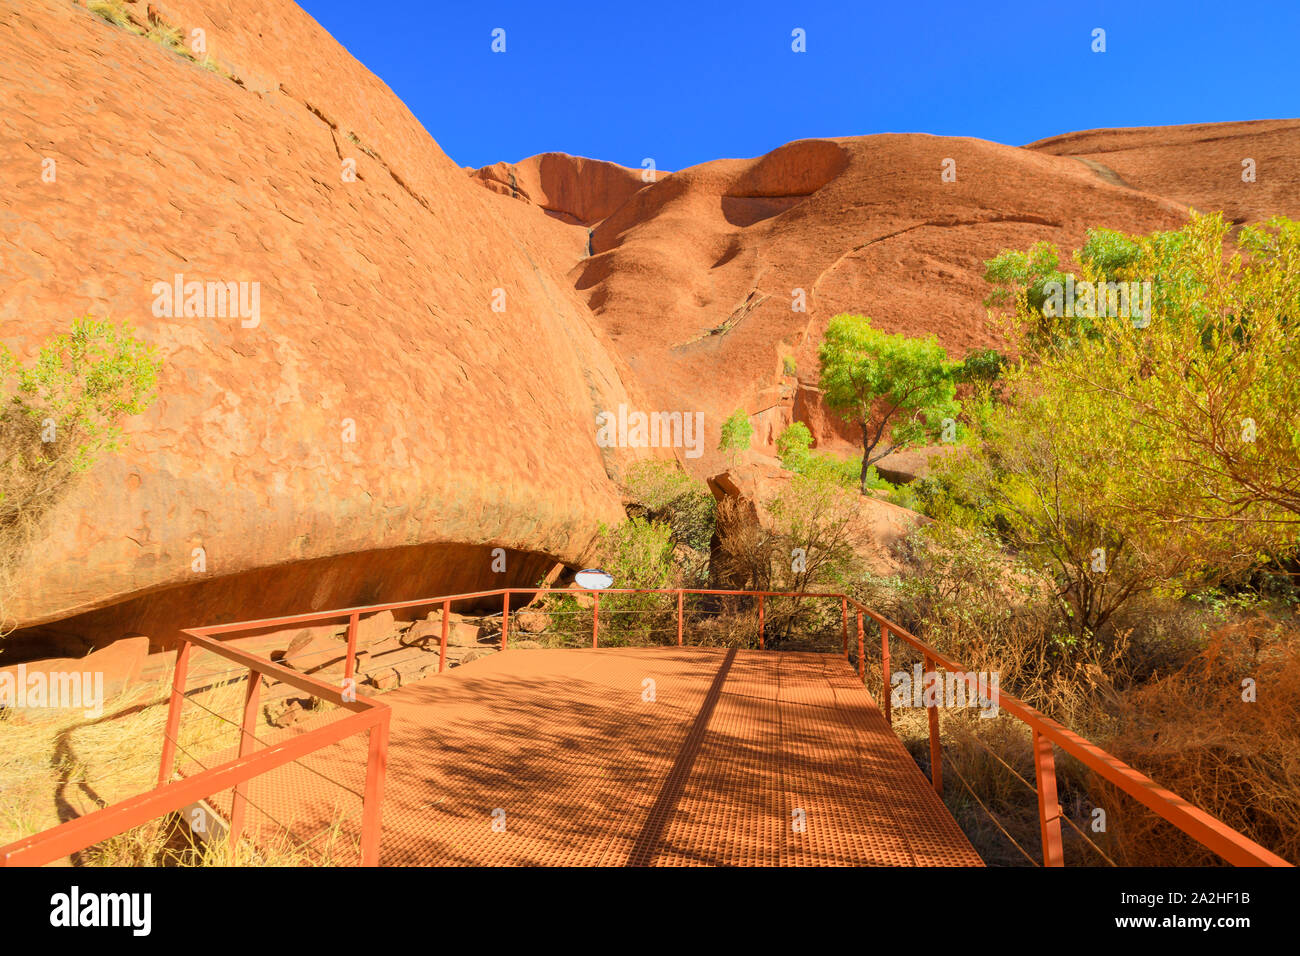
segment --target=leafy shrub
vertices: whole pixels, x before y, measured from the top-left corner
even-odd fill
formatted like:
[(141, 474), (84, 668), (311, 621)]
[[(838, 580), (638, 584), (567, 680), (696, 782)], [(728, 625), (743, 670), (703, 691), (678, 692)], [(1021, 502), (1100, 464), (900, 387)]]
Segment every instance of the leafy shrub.
[(89, 469), (102, 455), (120, 449), (122, 416), (139, 414), (152, 403), (160, 364), (154, 350), (133, 334), (132, 329), (88, 316), (75, 320), (71, 332), (48, 339), (30, 364), (22, 366), (8, 349), (0, 345), (0, 558), (11, 559), (23, 536), (54, 505), (76, 475)]
[(733, 468), (738, 461), (740, 453), (750, 448), (753, 432), (753, 428), (748, 416), (743, 409), (737, 409), (723, 423), (721, 427), (721, 439), (717, 449), (726, 453)]
[(973, 351), (961, 362), (956, 371), (957, 380), (961, 382), (990, 384), (1000, 378), (1008, 363), (1007, 358), (995, 349), (988, 348)]
[(635, 463), (628, 470), (624, 480), (624, 491), (630, 500), (632, 511), (652, 520), (666, 522), (670, 528), (674, 542), (699, 551), (707, 551), (714, 526), (715, 500), (705, 484), (681, 470), (672, 460), (648, 460)]
[(861, 479), (861, 461), (841, 458), (829, 452), (819, 452), (811, 449), (812, 434), (803, 422), (793, 422), (785, 428), (777, 438), (776, 448), (783, 467), (787, 470), (823, 481), (830, 482), (847, 488), (858, 487), (862, 490), (879, 490), (892, 493), (895, 489), (891, 483), (880, 477), (874, 465), (868, 467), (865, 483)]

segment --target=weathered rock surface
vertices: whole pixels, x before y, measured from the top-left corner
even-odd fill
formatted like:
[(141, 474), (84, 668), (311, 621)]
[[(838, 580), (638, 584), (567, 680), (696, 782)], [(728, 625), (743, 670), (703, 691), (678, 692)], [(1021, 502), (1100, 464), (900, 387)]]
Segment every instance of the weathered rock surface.
[[(489, 635), (490, 631), (475, 620), (467, 620), (463, 615), (451, 614), (449, 618), (448, 635), (448, 647), (477, 646), (481, 640)], [(441, 612), (435, 612), (430, 614), (427, 620), (416, 622), (402, 639), (406, 644), (436, 647), (441, 644), (442, 620)]]
[[(4, 612), (18, 625), (66, 624), (66, 644), (102, 646), (133, 630), (166, 647), (179, 627), (532, 583), (590, 559), (598, 524), (622, 517), (616, 480), (632, 457), (657, 452), (598, 447), (593, 416), (625, 402), (635, 409), (705, 413), (702, 457), (676, 456), (699, 477), (720, 472), (719, 423), (738, 406), (751, 413), (762, 452), (790, 420), (808, 421), (819, 446), (851, 454), (859, 437), (824, 406), (817, 390), (817, 341), (833, 314), (864, 312), (883, 330), (935, 334), (954, 356), (998, 341), (985, 320), (984, 259), (1044, 239), (1074, 250), (1092, 225), (1141, 232), (1181, 225), (1189, 208), (1222, 209), (1241, 222), (1300, 212), (1294, 157), (1300, 149), (1300, 120), (1073, 133), (1023, 147), (913, 134), (795, 141), (758, 158), (717, 160), (643, 182), (640, 170), (553, 153), (470, 172), (455, 165), (392, 93), (289, 0), (168, 0), (127, 3), (132, 17), (205, 32), (217, 72), (102, 20), (69, 0), (32, 0), (0, 10), (0, 164), (8, 174), (0, 205), (0, 339), (23, 358), (86, 311), (131, 321), (165, 360), (157, 404), (130, 425), (126, 448), (88, 471), (48, 517)], [(257, 322), (208, 309), (156, 314), (156, 287), (182, 281), (258, 284)], [(863, 504), (884, 531), (903, 520), (877, 501)], [(1257, 161), (1258, 182), (1241, 182), (1244, 157)], [(496, 547), (508, 553), (508, 574), (492, 571)], [(955, 161), (956, 181), (942, 181), (943, 160)]]
[[(615, 483), (622, 452), (595, 445), (594, 414), (629, 398), (623, 370), (562, 271), (576, 254), (528, 206), (491, 194), (452, 163), (394, 95), (288, 0), (171, 0), (151, 6), (182, 33), (206, 29), (209, 49), (239, 83), (107, 22), (67, 0), (33, 0), (0, 12), (0, 161), (9, 182), (0, 200), (0, 339), (23, 357), (86, 311), (131, 321), (165, 361), (156, 405), (129, 425), (128, 446), (87, 473), (49, 518), (6, 613), (20, 624), (53, 620), (135, 597), (254, 571), (290, 570), (292, 563), (405, 548), (425, 549), (409, 571), (379, 559), (341, 575), (319, 571), (310, 587), (255, 578), (196, 601), (132, 609), (129, 620), (161, 641), (158, 629), (335, 606), (393, 595), (437, 594), (455, 576), (436, 553), (440, 545), (482, 546), (483, 564), (458, 572), (478, 585), (503, 582), (489, 570), (488, 546), (581, 564), (600, 522), (621, 517)], [(155, 315), (156, 283), (171, 284), (178, 273), (188, 281), (259, 284), (258, 316)], [(54, 182), (41, 181), (44, 159), (54, 160)], [(520, 582), (539, 562), (519, 561)], [(127, 7), (143, 22), (143, 3)]]
[(543, 611), (536, 609), (524, 609), (513, 615), (513, 624), (520, 631), (528, 633), (540, 633), (546, 630), (550, 622), (547, 614)]
[[(753, 160), (720, 160), (689, 167), (640, 190), (593, 230), (593, 255), (576, 263), (569, 274), (651, 395), (654, 409), (702, 409), (706, 414), (705, 455), (682, 462), (699, 477), (717, 473), (727, 465), (716, 449), (721, 421), (736, 407), (745, 407), (756, 427), (755, 445), (766, 444), (792, 418), (809, 423), (819, 446), (850, 454), (861, 436), (821, 404), (816, 347), (829, 319), (839, 312), (865, 313), (884, 331), (936, 335), (955, 359), (975, 348), (1001, 345), (996, 329), (986, 322), (984, 261), (1006, 248), (1027, 248), (1040, 239), (1056, 243), (1066, 256), (1081, 246), (1087, 228), (1101, 226), (1133, 232), (1178, 227), (1190, 208), (1223, 209), (1239, 220), (1261, 220), (1276, 213), (1300, 215), (1295, 155), (1300, 148), (1300, 119), (1189, 127), (1071, 134), (1021, 148), (974, 139), (901, 134), (794, 142)], [(787, 355), (797, 367), (797, 387), (789, 394), (768, 391), (788, 380), (783, 367)], [(1259, 183), (1241, 182), (1241, 157), (1258, 159)], [(955, 162), (956, 181), (941, 180), (945, 159)]]
[(929, 475), (934, 461), (938, 458), (952, 453), (954, 445), (933, 445), (899, 450), (885, 456), (875, 463), (878, 474), (887, 481), (896, 484), (906, 483)]
[[(59, 687), (70, 686), (65, 678), (76, 675), (76, 694), (88, 691), (92, 694), (102, 689), (103, 697), (98, 703), (103, 706), (113, 697), (135, 686), (139, 679), (149, 649), (149, 637), (141, 635), (131, 635), (81, 658), (51, 658), (0, 668), (0, 688), (5, 694), (1, 704), (16, 706), (20, 684), (25, 688), (21, 695), (26, 698), (35, 681), (40, 682), (42, 698), (38, 708), (53, 707), (57, 702), (53, 695)], [(90, 708), (96, 703), (88, 699), (79, 699), (78, 709)], [(92, 675), (90, 684), (86, 685), (81, 676)]]
[(546, 153), (527, 158), (516, 164), (502, 162), (472, 171), (471, 176), (494, 192), (533, 204), (562, 222), (590, 226), (608, 217), (635, 193), (648, 184), (643, 174), (651, 177), (650, 183), (668, 176), (667, 172), (635, 170), (612, 163), (560, 153)]

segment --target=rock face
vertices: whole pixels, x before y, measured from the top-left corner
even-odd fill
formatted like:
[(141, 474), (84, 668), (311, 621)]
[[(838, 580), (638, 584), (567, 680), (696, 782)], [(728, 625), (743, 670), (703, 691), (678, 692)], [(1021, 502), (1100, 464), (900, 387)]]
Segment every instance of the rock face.
[[(1300, 138), (1300, 120), (1291, 119), (1162, 127), (1098, 130), (1070, 133), (1029, 144), (1026, 149), (1072, 158), (1091, 168), (1101, 178), (1136, 191), (1162, 196), (1203, 212), (1222, 210), (1232, 222), (1262, 221), (1280, 213), (1294, 218), (1300, 208), (1297, 180), (1296, 146)], [(1254, 182), (1243, 181), (1244, 160), (1254, 160)]]
[[(375, 600), (529, 581), (559, 560), (581, 564), (599, 523), (622, 515), (615, 482), (624, 453), (596, 446), (594, 416), (629, 400), (626, 371), (563, 274), (574, 251), (529, 207), (486, 191), (446, 157), (395, 96), (288, 0), (167, 0), (148, 9), (184, 34), (204, 28), (210, 51), (232, 80), (64, 0), (33, 0), (0, 13), (0, 87), (7, 106), (0, 120), (0, 164), (11, 176), (0, 203), (0, 338), (22, 358), (85, 312), (129, 320), (164, 360), (157, 404), (129, 425), (128, 446), (90, 471), (50, 516), (21, 576), (27, 585), (4, 608), (14, 622), (27, 625), (211, 582), (206, 597), (135, 607), (129, 624), (155, 636), (163, 628)], [(158, 300), (179, 274), (183, 282), (234, 283), (258, 309), (220, 316), (204, 294), (193, 313)], [(293, 579), (297, 562), (420, 549), (409, 562), (354, 562), (345, 576), (318, 565), (312, 583)], [(490, 570), (492, 545), (519, 556), (503, 576)], [(125, 6), (143, 24), (146, 4)]]
[(140, 677), (149, 648), (149, 637), (142, 635), (130, 635), (110, 646), (80, 658), (49, 658), (0, 669), (0, 706), (22, 709), (26, 706), (36, 707), (39, 714), (45, 707), (72, 708), (102, 711), (111, 699), (134, 686)]
[[(815, 348), (829, 318), (840, 311), (868, 313), (886, 331), (936, 334), (954, 355), (997, 341), (985, 322), (983, 260), (1045, 239), (1072, 250), (1092, 225), (1137, 232), (1180, 225), (1190, 204), (1251, 220), (1300, 212), (1293, 158), (1300, 149), (1300, 120), (1075, 133), (1019, 148), (970, 139), (901, 135), (795, 141), (758, 158), (712, 161), (644, 183), (639, 170), (554, 153), (468, 172), (454, 164), (394, 95), (290, 0), (164, 0), (123, 4), (134, 22), (205, 31), (212, 69), (64, 0), (29, 0), (0, 11), (0, 163), (8, 174), (0, 205), (0, 339), (22, 358), (85, 312), (129, 320), (165, 361), (156, 405), (129, 424), (128, 445), (84, 475), (47, 518), (3, 613), (31, 636), (52, 623), (98, 647), (134, 630), (166, 647), (179, 627), (526, 584), (589, 561), (598, 524), (622, 518), (617, 480), (635, 455), (674, 454), (699, 477), (722, 471), (718, 426), (738, 406), (751, 413), (761, 452), (792, 419), (809, 422), (820, 446), (849, 451), (858, 437), (822, 405)], [(704, 414), (703, 454), (600, 447), (594, 417), (623, 404), (638, 410)], [(1241, 158), (1257, 160), (1258, 182), (1241, 182)], [(223, 309), (218, 291), (244, 307)]]
[[(986, 319), (984, 261), (1006, 248), (1027, 248), (1040, 239), (1056, 243), (1068, 257), (1092, 226), (1140, 232), (1181, 226), (1189, 208), (1223, 209), (1239, 220), (1259, 220), (1277, 213), (1300, 215), (1295, 156), (1300, 147), (1300, 119), (1195, 127), (1072, 134), (1022, 148), (971, 139), (908, 134), (793, 142), (754, 160), (719, 160), (684, 169), (638, 191), (592, 232), (593, 255), (577, 263), (569, 273), (659, 409), (690, 408), (706, 412), (706, 455), (683, 463), (701, 478), (726, 467), (716, 449), (720, 422), (737, 406), (749, 411), (761, 444), (792, 418), (808, 422), (820, 446), (848, 452), (860, 437), (820, 402), (816, 348), (831, 316), (844, 311), (869, 315), (884, 331), (936, 335), (955, 359), (972, 349), (1001, 344)], [(1242, 183), (1241, 157), (1258, 159), (1259, 182)], [(797, 367), (795, 387), (775, 396), (769, 391), (786, 381), (785, 358)], [(956, 181), (942, 180), (943, 163), (952, 159)]]
[(524, 159), (517, 164), (499, 163), (473, 171), (470, 175), (491, 191), (535, 205), (562, 222), (585, 226), (600, 222), (620, 207), (635, 193), (648, 184), (643, 175), (650, 177), (651, 183), (669, 175), (662, 171), (633, 170), (616, 164), (559, 153), (546, 153)]
[[(931, 519), (868, 494), (858, 498), (856, 513), (849, 527), (867, 569), (878, 575), (896, 574), (903, 566), (896, 554), (896, 548), (915, 528)], [(771, 529), (773, 521), (769, 505), (789, 484), (796, 475), (771, 463), (759, 460), (707, 478), (707, 484), (718, 504), (729, 498), (739, 505), (732, 519), (757, 528)], [(723, 540), (716, 533), (712, 542), (713, 569), (729, 566), (727, 561), (717, 561)], [(727, 580), (716, 575), (710, 586), (720, 588), (740, 588), (745, 582)]]

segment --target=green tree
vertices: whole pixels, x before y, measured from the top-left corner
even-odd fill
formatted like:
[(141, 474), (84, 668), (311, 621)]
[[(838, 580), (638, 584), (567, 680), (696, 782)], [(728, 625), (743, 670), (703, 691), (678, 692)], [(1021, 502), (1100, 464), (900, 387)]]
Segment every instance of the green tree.
[(728, 460), (732, 467), (736, 465), (742, 452), (750, 448), (753, 432), (753, 428), (748, 416), (743, 409), (737, 409), (723, 423), (721, 427), (721, 439), (717, 449), (727, 454)]
[(821, 365), (820, 385), (827, 404), (861, 429), (863, 451), (859, 476), (860, 491), (867, 493), (870, 466), (894, 451), (939, 434), (945, 420), (955, 424), (960, 407), (955, 398), (955, 368), (934, 336), (912, 338), (873, 329), (866, 317), (843, 314), (833, 317), (819, 350)]
[[(1225, 524), (1255, 535), (1265, 525), (1275, 526), (1274, 547), (1292, 544), (1300, 521), (1300, 352), (1295, 345), (1300, 306), (1300, 224), (1281, 217), (1241, 229), (1232, 244), (1231, 225), (1220, 215), (1194, 215), (1182, 230), (1123, 239), (1127, 252), (1114, 274), (1125, 279), (1155, 276), (1151, 315), (1141, 324), (1121, 316), (1098, 317), (1092, 337), (1071, 347), (1056, 345), (1039, 350), (1036, 377), (1057, 387), (1093, 395), (1111, 409), (1110, 424), (1101, 435), (1111, 436), (1122, 427), (1137, 432), (1154, 463), (1126, 456), (1118, 466), (1141, 471), (1145, 477), (1120, 504), (1148, 520), (1173, 524)], [(1116, 447), (1127, 455), (1130, 442), (1120, 442)]]
[(1017, 326), (1027, 334), (1021, 360), (1009, 374), (1006, 402), (984, 408), (970, 453), (940, 464), (936, 477), (952, 504), (948, 515), (982, 522), (1055, 580), (1058, 606), (1069, 630), (1077, 637), (1113, 634), (1115, 617), (1138, 594), (1200, 587), (1258, 566), (1274, 555), (1294, 552), (1300, 521), (1300, 357), (1294, 345), (1295, 318), (1300, 315), (1300, 225), (1281, 219), (1242, 229), (1229, 250), (1230, 227), (1221, 216), (1193, 216), (1182, 230), (1130, 237), (1097, 229), (1079, 255), (1085, 281), (1154, 279), (1150, 315), (1088, 315), (1086, 335), (1038, 338), (1034, 307), (1023, 295), (1017, 305)]

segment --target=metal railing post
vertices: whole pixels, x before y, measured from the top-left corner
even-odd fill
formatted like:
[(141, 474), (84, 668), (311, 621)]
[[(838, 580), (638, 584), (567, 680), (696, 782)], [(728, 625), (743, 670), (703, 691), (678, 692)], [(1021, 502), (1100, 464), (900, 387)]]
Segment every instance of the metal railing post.
[(683, 645), (683, 620), (684, 590), (679, 588), (677, 592), (677, 644), (679, 647)]
[(764, 594), (760, 593), (758, 596), (759, 637), (760, 650), (765, 649), (765, 637)]
[[(238, 756), (242, 758), (254, 749), (256, 724), (262, 678), (260, 673), (250, 667), (245, 696)], [(230, 859), (232, 866), (236, 858), (236, 852), (243, 830), (247, 800), (246, 796), (247, 780), (235, 785), (232, 792), (232, 799), (229, 837)]]
[(843, 653), (846, 660), (849, 659), (848, 630), (848, 605), (847, 598), (842, 596), (841, 600), (842, 608), (842, 625)]
[(511, 592), (507, 589), (503, 597), (503, 620), (501, 642), (501, 651), (506, 650), (508, 645), (508, 631), (510, 608), (510, 600)]
[(162, 750), (158, 782), (159, 788), (169, 782), (172, 774), (179, 730), (179, 722), (182, 709), (191, 643), (183, 637), (178, 648), (174, 668), (171, 694)]
[(367, 768), (363, 802), (361, 845), (361, 866), (378, 866), (379, 854), (382, 825), (382, 805), (386, 775), (387, 757), (391, 711), (386, 711), (379, 722), (370, 729)]
[(887, 721), (892, 727), (891, 668), (891, 662), (889, 642), (889, 626), (883, 623), (881, 627), (882, 694), (884, 713)]
[(347, 637), (347, 651), (344, 676), (345, 682), (351, 680), (355, 675), (356, 649), (359, 627), (359, 613), (355, 612), (350, 615)]
[(860, 678), (865, 685), (865, 666), (863, 612), (858, 612), (856, 616), (857, 628), (857, 638), (858, 672)]
[(927, 675), (926, 680), (930, 682), (931, 691), (926, 702), (929, 730), (932, 783), (937, 794), (942, 794), (942, 774), (938, 708), (939, 696), (942, 687), (939, 681), (936, 662), (927, 654), (924, 659)]
[(1062, 834), (1052, 742), (1035, 729), (1033, 733), (1033, 750), (1044, 866), (1064, 866)]
[(600, 592), (596, 591), (594, 594), (593, 617), (592, 648), (598, 647), (598, 631)]
[(440, 644), (440, 660), (438, 669), (441, 674), (445, 669), (449, 633), (450, 601), (442, 601), (442, 624)]

